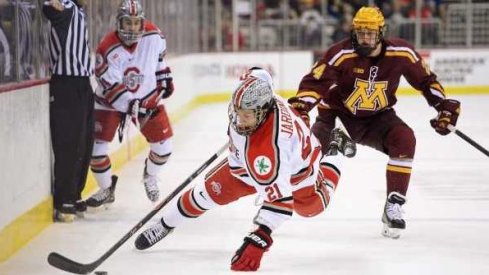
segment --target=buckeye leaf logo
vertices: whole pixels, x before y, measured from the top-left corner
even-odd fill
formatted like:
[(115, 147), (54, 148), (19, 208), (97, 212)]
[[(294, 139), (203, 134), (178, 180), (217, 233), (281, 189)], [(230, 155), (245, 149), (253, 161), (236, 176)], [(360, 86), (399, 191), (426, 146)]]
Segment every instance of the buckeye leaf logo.
[(271, 162), (269, 158), (265, 156), (259, 156), (255, 159), (254, 163), (254, 167), (256, 172), (260, 175), (265, 175), (269, 173), (271, 169)]

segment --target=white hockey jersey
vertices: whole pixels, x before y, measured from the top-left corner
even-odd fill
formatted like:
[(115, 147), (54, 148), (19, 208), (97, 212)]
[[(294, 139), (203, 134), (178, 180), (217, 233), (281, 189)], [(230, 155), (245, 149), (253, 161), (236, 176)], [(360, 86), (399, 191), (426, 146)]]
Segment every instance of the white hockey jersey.
[(96, 52), (96, 77), (98, 84), (96, 91), (96, 109), (114, 109), (121, 112), (126, 112), (130, 101), (134, 99), (143, 99), (142, 107), (149, 108), (154, 108), (158, 103), (158, 92), (156, 78), (156, 73), (166, 69), (167, 65), (164, 59), (166, 52), (166, 41), (157, 26), (145, 19), (144, 34), (140, 41), (129, 47), (123, 45), (117, 35), (116, 31), (107, 34), (99, 45)]
[(304, 187), (314, 185), (318, 176), (320, 152), (320, 146), (319, 142), (299, 116), (294, 113), (282, 97), (275, 95), (276, 101), (276, 107), (257, 130), (248, 136), (239, 135), (233, 128), (229, 127), (230, 146), (231, 150), (228, 159), (232, 175), (249, 185), (253, 186), (264, 201), (255, 221), (268, 226), (273, 230), (293, 214), (293, 201), (292, 192)]

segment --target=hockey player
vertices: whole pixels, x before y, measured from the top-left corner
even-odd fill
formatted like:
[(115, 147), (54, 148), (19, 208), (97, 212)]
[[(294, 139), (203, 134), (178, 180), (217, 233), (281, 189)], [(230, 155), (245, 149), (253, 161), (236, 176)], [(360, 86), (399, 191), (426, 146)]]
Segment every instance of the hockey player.
[(434, 107), (438, 114), (431, 122), (432, 127), (441, 135), (448, 134), (447, 124), (455, 125), (460, 111), (460, 101), (445, 98), (445, 93), (436, 76), (409, 43), (400, 39), (384, 39), (385, 26), (383, 15), (376, 7), (363, 7), (356, 14), (353, 20), (351, 37), (331, 46), (308, 74), (303, 77), (296, 95), (288, 101), (307, 121), (309, 111), (318, 105), (318, 116), (311, 129), (323, 146), (330, 143), (330, 133), (335, 126), (335, 118), (339, 116), (354, 142), (374, 148), (389, 156), (386, 173), (387, 183), (387, 197), (382, 218), (384, 226), (383, 235), (387, 237), (398, 238), (401, 230), (406, 227), (402, 214), (402, 205), (405, 204), (415, 150), (415, 137), (412, 129), (397, 116), (393, 108), (397, 100), (395, 95), (401, 76), (404, 76), (413, 87), (421, 91), (430, 106)]
[(172, 151), (172, 129), (166, 112), (161, 100), (170, 96), (174, 90), (171, 72), (164, 59), (166, 52), (166, 41), (157, 26), (145, 19), (141, 4), (136, 0), (123, 0), (118, 9), (116, 30), (109, 33), (104, 37), (98, 47), (96, 54), (96, 77), (99, 85), (96, 91), (95, 116), (95, 141), (91, 163), (91, 169), (100, 187), (99, 191), (90, 197), (86, 202), (88, 207), (97, 207), (114, 201), (114, 194), (117, 177), (112, 175), (111, 164), (108, 154), (108, 144), (112, 141), (118, 126), (120, 138), (126, 119), (138, 126), (150, 145), (150, 152), (145, 161), (143, 176), (143, 182), (147, 196), (153, 203), (159, 199), (159, 189), (157, 183), (157, 176), (168, 159)]
[(288, 105), (284, 99), (273, 94), (272, 89), (271, 77), (265, 70), (254, 68), (242, 78), (232, 97), (232, 101), (229, 106), (229, 156), (214, 167), (206, 176), (204, 181), (187, 191), (176, 200), (173, 200), (163, 212), (162, 219), (139, 235), (135, 242), (136, 249), (147, 249), (162, 239), (187, 220), (198, 217), (212, 208), (230, 203), (242, 197), (257, 193), (264, 201), (253, 221), (257, 228), (244, 238), (244, 242), (231, 260), (231, 269), (237, 271), (254, 271), (258, 269), (264, 252), (268, 251), (273, 243), (271, 233), (292, 216), (293, 212), (305, 217), (311, 217), (319, 214), (327, 207), (340, 178), (339, 161), (343, 156), (339, 154), (322, 158), (320, 145), (307, 126)]

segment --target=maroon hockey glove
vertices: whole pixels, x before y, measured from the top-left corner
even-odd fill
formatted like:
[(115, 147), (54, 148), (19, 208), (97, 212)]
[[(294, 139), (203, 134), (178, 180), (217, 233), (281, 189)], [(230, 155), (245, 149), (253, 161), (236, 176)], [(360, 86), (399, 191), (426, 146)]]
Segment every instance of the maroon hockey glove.
[(271, 231), (267, 226), (260, 225), (258, 229), (253, 232), (250, 232), (248, 236), (244, 238), (244, 242), (240, 248), (236, 252), (231, 261), (231, 270), (236, 271), (256, 271), (260, 266), (261, 259), (264, 252), (268, 251), (273, 242), (271, 236)]
[(169, 67), (166, 68), (160, 71), (156, 72), (157, 89), (162, 93), (162, 97), (163, 99), (167, 98), (171, 96), (174, 90), (173, 78)]
[(314, 104), (305, 101), (300, 98), (296, 97), (293, 97), (288, 100), (288, 102), (294, 110), (296, 110), (300, 117), (301, 117), (308, 127), (310, 127), (310, 118), (308, 114), (308, 113), (314, 106)]
[(457, 122), (458, 117), (460, 113), (460, 102), (456, 100), (450, 99), (445, 99), (433, 107), (439, 112), (436, 118), (430, 120), (431, 125), (435, 130), (438, 133), (442, 135), (446, 135), (451, 132), (447, 127), (449, 124), (455, 126)]

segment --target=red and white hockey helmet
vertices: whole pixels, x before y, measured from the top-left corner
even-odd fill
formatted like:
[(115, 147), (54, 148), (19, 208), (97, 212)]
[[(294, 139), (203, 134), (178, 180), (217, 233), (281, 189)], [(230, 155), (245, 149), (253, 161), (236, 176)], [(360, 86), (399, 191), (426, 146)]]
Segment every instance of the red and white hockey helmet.
[(123, 0), (120, 5), (118, 9), (116, 24), (118, 36), (124, 44), (129, 46), (136, 43), (140, 40), (144, 33), (144, 14), (141, 3), (137, 0)]
[(238, 134), (243, 135), (249, 135), (255, 131), (263, 122), (275, 105), (275, 100), (272, 88), (271, 83), (265, 80), (253, 76), (249, 76), (241, 81), (241, 82), (237, 88), (233, 93), (231, 102), (228, 109), (231, 125)]

